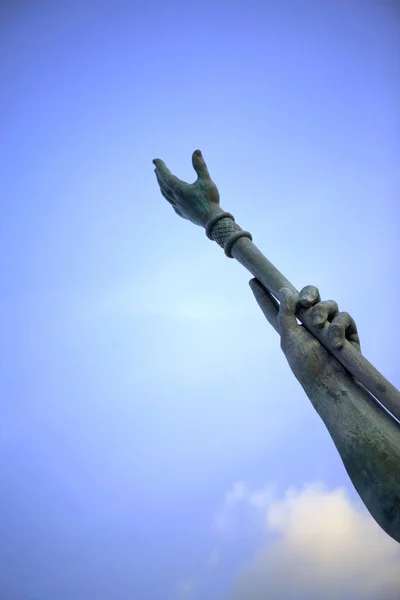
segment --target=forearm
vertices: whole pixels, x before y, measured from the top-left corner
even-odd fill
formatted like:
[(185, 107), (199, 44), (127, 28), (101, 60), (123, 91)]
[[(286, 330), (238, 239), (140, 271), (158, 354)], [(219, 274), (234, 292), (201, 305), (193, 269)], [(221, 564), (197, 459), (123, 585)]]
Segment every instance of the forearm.
[[(209, 216), (205, 226), (207, 236), (218, 243), (229, 257), (234, 258), (239, 262), (260, 281), (271, 294), (275, 296), (282, 287), (289, 288), (296, 294), (298, 293), (294, 287), (280, 272), (258, 249), (253, 243), (250, 233), (242, 230), (235, 222), (233, 216), (223, 211), (219, 206), (215, 206)], [(320, 328), (313, 325), (309, 309), (302, 308), (295, 314), (310, 333), (359, 381), (400, 421), (400, 392), (370, 363), (361, 355), (359, 351), (346, 340), (342, 348), (336, 349), (330, 346), (327, 331), (330, 325)]]
[(283, 287), (287, 287), (296, 292), (294, 287), (280, 272), (258, 249), (252, 241), (252, 237), (250, 233), (242, 230), (240, 226), (236, 223), (233, 216), (216, 206), (206, 226), (206, 233), (209, 238), (217, 242), (224, 250), (226, 255), (237, 260), (273, 294)]
[(344, 372), (342, 376), (334, 375), (331, 382), (326, 378), (304, 388), (314, 407), (323, 421), (340, 455), (347, 472), (368, 510), (381, 527), (394, 539), (400, 543), (400, 427), (363, 387)]

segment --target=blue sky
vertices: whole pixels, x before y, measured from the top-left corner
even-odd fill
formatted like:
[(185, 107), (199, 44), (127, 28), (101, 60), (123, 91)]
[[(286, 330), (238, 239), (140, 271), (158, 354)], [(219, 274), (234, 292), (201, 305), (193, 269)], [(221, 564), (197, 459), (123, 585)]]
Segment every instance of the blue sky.
[[(3, 489), (0, 516), (0, 597), (9, 600), (106, 600), (157, 599), (259, 600), (274, 583), (274, 598), (309, 600), (332, 588), (331, 600), (397, 599), (400, 552), (363, 510), (325, 428), (288, 368), (275, 333), (263, 317), (247, 285), (250, 275), (206, 238), (202, 230), (178, 218), (159, 193), (151, 160), (159, 156), (183, 180), (194, 181), (190, 154), (200, 147), (221, 195), (221, 203), (252, 236), (255, 243), (298, 289), (312, 283), (356, 318), (364, 354), (395, 386), (400, 387), (398, 363), (399, 320), (393, 316), (398, 292), (398, 204), (398, 66), (400, 14), (394, 3), (369, 1), (203, 2), (4, 2), (0, 8), (1, 108), (0, 190), (2, 206), (0, 230), (1, 316), (1, 373), (0, 474)], [(329, 550), (317, 574), (288, 582), (296, 538), (313, 565), (322, 541)], [(305, 542), (296, 519), (309, 523)], [(329, 523), (339, 523), (335, 541)]]

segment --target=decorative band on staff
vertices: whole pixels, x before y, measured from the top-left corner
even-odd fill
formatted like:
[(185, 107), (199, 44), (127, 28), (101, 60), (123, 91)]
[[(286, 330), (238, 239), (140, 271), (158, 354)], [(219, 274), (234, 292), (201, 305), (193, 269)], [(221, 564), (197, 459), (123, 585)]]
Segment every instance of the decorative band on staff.
[(234, 258), (231, 253), (232, 248), (234, 244), (235, 244), (237, 240), (243, 237), (246, 237), (252, 241), (252, 236), (250, 232), (245, 231), (241, 230), (234, 233), (229, 237), (224, 246), (224, 251), (226, 256), (230, 258)]
[[(252, 236), (249, 232), (241, 230), (239, 226), (235, 223), (235, 219), (231, 213), (226, 212), (222, 212), (213, 218), (207, 223), (205, 232), (209, 239), (217, 241), (224, 249), (225, 255), (230, 258), (233, 258), (232, 251), (233, 246), (241, 237), (246, 237), (252, 241)], [(222, 237), (219, 231), (219, 235), (213, 234), (216, 224), (223, 219), (228, 219), (232, 221), (233, 232), (229, 235), (229, 226), (228, 230), (224, 229)], [(226, 233), (228, 236), (226, 239)]]
[(226, 212), (222, 212), (214, 217), (207, 223), (205, 232), (206, 232), (207, 237), (211, 240), (215, 240), (212, 236), (212, 232), (214, 227), (218, 221), (225, 218), (229, 218), (234, 221), (236, 221), (235, 220), (234, 216), (230, 213)]

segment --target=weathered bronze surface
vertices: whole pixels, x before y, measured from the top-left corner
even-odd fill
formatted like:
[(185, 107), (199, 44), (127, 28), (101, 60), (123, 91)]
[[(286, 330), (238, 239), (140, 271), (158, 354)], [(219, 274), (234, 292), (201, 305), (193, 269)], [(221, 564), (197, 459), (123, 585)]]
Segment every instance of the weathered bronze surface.
[(386, 533), (400, 544), (400, 392), (362, 356), (357, 329), (354, 321), (348, 313), (339, 311), (336, 302), (330, 300), (322, 302), (317, 287), (307, 286), (299, 293), (290, 283), (262, 254), (253, 243), (250, 233), (242, 230), (235, 222), (233, 216), (219, 208), (219, 191), (211, 179), (201, 151), (193, 152), (192, 162), (198, 177), (195, 183), (188, 184), (175, 177), (160, 159), (154, 159), (156, 177), (162, 194), (178, 215), (206, 229), (207, 236), (223, 247), (227, 256), (235, 258), (256, 277), (250, 281), (250, 286), (257, 301), (265, 316), (281, 337), (281, 346), (291, 369), (323, 421), (340, 455), (349, 477), (371, 515)]

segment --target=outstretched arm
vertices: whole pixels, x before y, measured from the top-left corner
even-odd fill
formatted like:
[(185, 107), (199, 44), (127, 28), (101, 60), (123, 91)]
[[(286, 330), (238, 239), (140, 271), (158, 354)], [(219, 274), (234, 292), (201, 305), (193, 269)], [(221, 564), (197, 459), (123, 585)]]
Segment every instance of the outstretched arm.
[[(227, 255), (235, 258), (259, 280), (252, 283), (258, 301), (268, 319), (281, 336), (281, 344), (291, 368), (325, 424), (339, 452), (344, 465), (358, 492), (372, 516), (389, 535), (400, 542), (400, 426), (375, 400), (369, 391), (400, 421), (400, 393), (361, 355), (354, 321), (345, 313), (338, 315), (336, 303), (320, 303), (318, 290), (311, 286), (302, 291), (301, 302), (298, 302), (298, 292), (262, 254), (252, 242), (250, 234), (238, 227), (231, 215), (220, 208), (218, 191), (210, 176), (200, 151), (196, 151), (191, 158), (198, 177), (193, 185), (183, 182), (173, 175), (160, 159), (154, 159), (156, 176), (162, 193), (178, 215), (206, 229), (207, 235), (223, 247)], [(296, 316), (305, 326), (299, 326)]]
[[(236, 224), (232, 215), (223, 211), (219, 205), (219, 194), (215, 184), (211, 179), (205, 162), (200, 151), (196, 150), (191, 158), (198, 177), (192, 185), (180, 180), (170, 172), (162, 160), (154, 159), (156, 177), (162, 194), (173, 207), (177, 214), (197, 225), (205, 227), (207, 235), (221, 246), (229, 257), (235, 258), (253, 274), (275, 298), (279, 289), (286, 286), (294, 293), (298, 292), (285, 277), (266, 258), (252, 242), (250, 233), (244, 231)], [(301, 307), (296, 315), (303, 324), (324, 347), (328, 348), (330, 353), (390, 411), (400, 422), (400, 392), (345, 339), (341, 347), (331, 347), (326, 326), (318, 327), (312, 322), (308, 308)]]
[(331, 347), (340, 346), (346, 338), (356, 351), (360, 351), (359, 339), (355, 323), (348, 313), (340, 313), (334, 301), (321, 302), (318, 289), (313, 286), (306, 286), (298, 295), (285, 287), (278, 292), (280, 306), (257, 279), (252, 279), (250, 286), (263, 313), (281, 336), (281, 347), (292, 370), (326, 427), (338, 451), (350, 479), (371, 515), (388, 535), (400, 543), (400, 426), (373, 398), (307, 330), (296, 321), (296, 312), (300, 306), (309, 308), (311, 317), (315, 324), (327, 327)]

